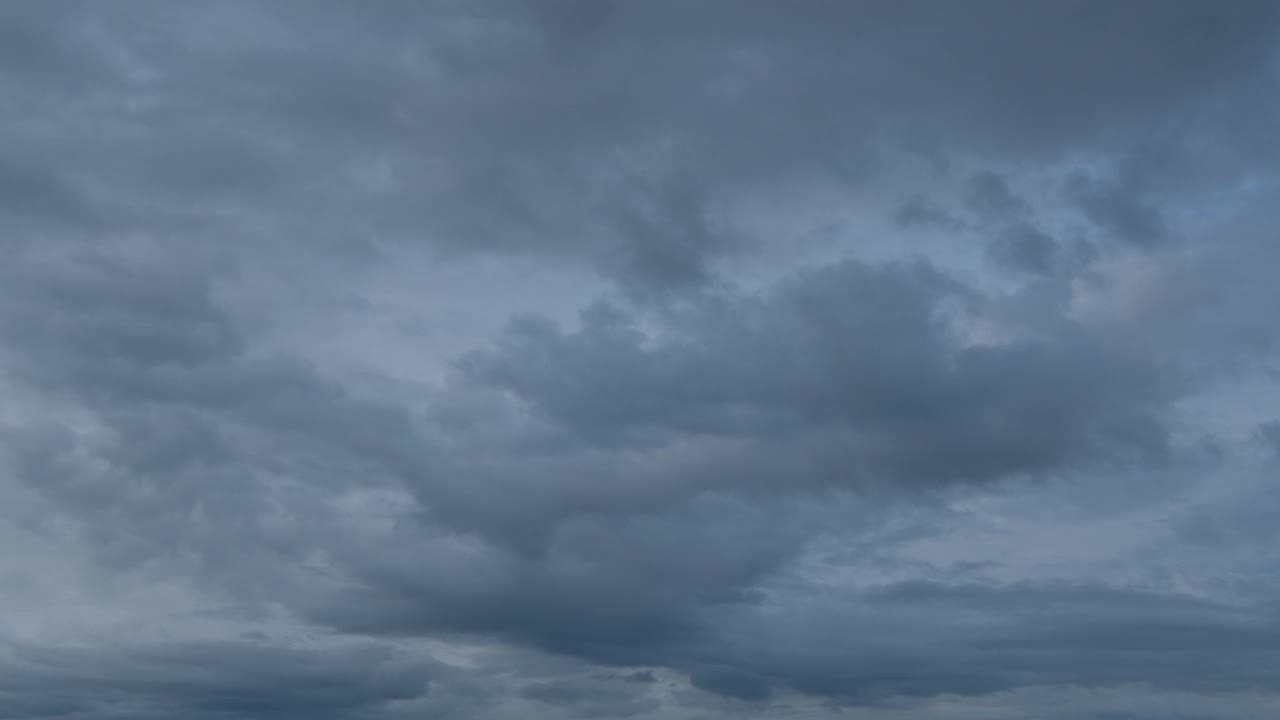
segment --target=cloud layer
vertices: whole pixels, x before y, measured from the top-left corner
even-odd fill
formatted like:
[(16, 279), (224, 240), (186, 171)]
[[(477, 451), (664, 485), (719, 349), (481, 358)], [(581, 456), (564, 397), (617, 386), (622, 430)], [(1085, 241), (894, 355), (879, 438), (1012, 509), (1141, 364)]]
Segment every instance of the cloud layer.
[(643, 718), (1257, 718), (1280, 709), (1280, 560), (1274, 552), (1277, 488), (1275, 218), (1280, 20), (1275, 3), (1146, 2), (696, 2), (224, 2), (215, 5), (13, 1), (0, 6), (0, 248), (0, 718)]

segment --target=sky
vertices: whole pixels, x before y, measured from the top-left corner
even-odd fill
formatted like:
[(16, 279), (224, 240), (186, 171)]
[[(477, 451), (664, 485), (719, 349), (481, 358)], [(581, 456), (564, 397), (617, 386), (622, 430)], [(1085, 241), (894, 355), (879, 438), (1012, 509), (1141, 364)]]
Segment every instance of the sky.
[(1243, 0), (797, 0), (218, 0), (5, 0), (0, 10), (0, 719), (129, 720), (743, 720), (1252, 720), (1280, 715), (1280, 43), (1280, 3)]

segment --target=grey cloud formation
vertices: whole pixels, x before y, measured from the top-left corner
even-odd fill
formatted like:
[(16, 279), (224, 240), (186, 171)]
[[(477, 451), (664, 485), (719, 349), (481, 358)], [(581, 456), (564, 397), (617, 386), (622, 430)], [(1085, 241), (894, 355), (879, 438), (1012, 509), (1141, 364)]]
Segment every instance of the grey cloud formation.
[(1026, 202), (1013, 193), (1006, 179), (1000, 175), (991, 171), (985, 171), (977, 174), (969, 180), (967, 204), (976, 215), (987, 218), (1008, 218), (1020, 216), (1027, 211)]
[[(370, 717), (390, 701), (418, 698), (427, 692), (432, 672), (431, 664), (375, 646), (343, 646), (315, 648), (274, 647), (260, 641), (230, 640), (198, 643), (190, 642), (148, 646), (122, 640), (120, 646), (108, 649), (89, 648), (18, 647), (5, 659), (6, 689), (0, 711), (11, 717), (122, 717), (159, 718), (177, 715), (202, 718), (255, 717), (310, 717), (339, 718)], [(124, 652), (124, 662), (110, 656)]]
[(1275, 626), (1270, 620), (1231, 608), (1163, 594), (1061, 585), (992, 587), (915, 581), (889, 586), (862, 597), (844, 598), (844, 605), (811, 608), (784, 627), (801, 638), (830, 627), (843, 630), (821, 648), (774, 644), (778, 636), (752, 637), (755, 617), (742, 618), (734, 628), (737, 643), (753, 643), (749, 648), (734, 648), (750, 659), (738, 673), (742, 685), (724, 692), (742, 696), (767, 694), (770, 687), (787, 683), (807, 692), (830, 695), (852, 703), (876, 702), (893, 696), (947, 693), (978, 696), (1009, 687), (1067, 685), (1104, 686), (1137, 682), (1172, 689), (1212, 692), (1238, 691), (1274, 684)]
[(621, 718), (695, 720), (734, 717), (1106, 718), (1267, 717), (1280, 707), (1276, 462), (1275, 134), (1280, 22), (1274, 3), (1146, 2), (664, 2), (227, 2), (214, 5), (17, 1), (0, 8), (0, 447), (0, 718)]
[(1065, 186), (1065, 193), (1091, 222), (1124, 240), (1142, 244), (1156, 243), (1163, 239), (1166, 232), (1165, 223), (1158, 210), (1149, 203), (1131, 181), (1121, 184), (1117, 182), (1098, 179), (1087, 174), (1079, 173), (1069, 177)]
[(1003, 229), (989, 247), (988, 252), (990, 257), (996, 264), (1020, 271), (1043, 275), (1052, 274), (1059, 260), (1059, 247), (1053, 238), (1035, 226), (1021, 221)]
[(626, 319), (601, 308), (585, 316), (582, 328), (570, 335), (535, 319), (519, 322), (506, 335), (499, 354), (474, 358), (467, 366), (480, 378), (508, 388), (551, 422), (592, 443), (661, 442), (661, 436), (690, 437), (697, 434), (793, 439), (812, 431), (833, 437), (846, 479), (831, 477), (826, 482), (864, 481), (885, 473), (895, 480), (996, 479), (1007, 473), (1040, 471), (1060, 463), (1087, 459), (1095, 452), (1159, 453), (1165, 443), (1158, 410), (1165, 392), (1157, 359), (1077, 327), (1038, 328), (1044, 336), (995, 346), (967, 345), (940, 315), (947, 301), (966, 302), (951, 282), (926, 266), (873, 268), (850, 262), (793, 277), (762, 298), (714, 298), (677, 313), (658, 338), (648, 338)]

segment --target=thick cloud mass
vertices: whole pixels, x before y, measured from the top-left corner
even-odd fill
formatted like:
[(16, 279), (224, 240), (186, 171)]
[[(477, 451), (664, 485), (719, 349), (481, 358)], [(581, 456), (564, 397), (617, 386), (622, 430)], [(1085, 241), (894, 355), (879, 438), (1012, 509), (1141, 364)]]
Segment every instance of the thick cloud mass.
[(1280, 710), (1280, 528), (1277, 246), (1280, 6), (1269, 2), (1147, 2), (606, 1), (101, 3), (10, 0), (0, 16), (0, 548), (0, 718), (254, 718), (923, 718), (1260, 718)]

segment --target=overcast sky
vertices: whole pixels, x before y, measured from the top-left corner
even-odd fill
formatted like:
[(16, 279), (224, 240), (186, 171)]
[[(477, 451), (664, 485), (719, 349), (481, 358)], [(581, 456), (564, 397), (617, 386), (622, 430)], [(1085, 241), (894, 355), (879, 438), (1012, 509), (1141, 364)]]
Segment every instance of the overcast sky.
[(1272, 1), (447, 0), (1, 1), (0, 16), (0, 720), (593, 720), (1255, 720), (1280, 714), (1280, 4)]

